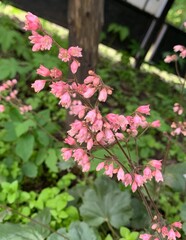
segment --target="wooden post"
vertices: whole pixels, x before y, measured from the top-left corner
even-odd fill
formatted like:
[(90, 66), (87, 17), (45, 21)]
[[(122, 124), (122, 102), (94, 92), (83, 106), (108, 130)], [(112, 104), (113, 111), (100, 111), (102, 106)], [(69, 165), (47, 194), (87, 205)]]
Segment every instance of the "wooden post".
[(104, 0), (68, 0), (68, 18), (69, 40), (69, 46), (78, 46), (83, 48), (83, 58), (80, 60), (81, 66), (78, 71), (77, 76), (79, 81), (82, 82), (87, 75), (89, 70), (95, 70), (98, 57), (98, 47), (100, 36), (101, 29), (103, 24)]

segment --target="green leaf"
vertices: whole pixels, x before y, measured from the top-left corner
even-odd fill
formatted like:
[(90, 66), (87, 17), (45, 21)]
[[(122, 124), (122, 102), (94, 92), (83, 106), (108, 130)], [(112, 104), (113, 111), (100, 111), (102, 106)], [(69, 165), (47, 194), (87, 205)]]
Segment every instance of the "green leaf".
[(37, 113), (36, 116), (36, 120), (38, 123), (38, 124), (42, 126), (51, 121), (50, 115), (50, 111), (47, 109), (48, 110), (43, 110)]
[(180, 163), (171, 165), (166, 167), (165, 169), (164, 180), (164, 184), (172, 188), (174, 191), (185, 192), (185, 183), (186, 181), (183, 175), (186, 174), (186, 162), (182, 163)]
[(128, 237), (130, 234), (130, 230), (129, 229), (125, 227), (121, 227), (120, 230), (120, 235), (123, 237)]
[(0, 59), (0, 80), (3, 80), (7, 78), (11, 78), (15, 77), (17, 72), (18, 72), (19, 67), (19, 63), (16, 59), (12, 58), (7, 58), (9, 59)]
[[(51, 215), (49, 209), (45, 208), (45, 209), (39, 212), (33, 219), (33, 220), (38, 222), (42, 224), (42, 225), (36, 223), (32, 221), (29, 224), (28, 222), (28, 226), (32, 226), (30, 227), (34, 229), (40, 234), (41, 234), (42, 237), (45, 238), (50, 234), (50, 230), (47, 229), (48, 226), (48, 228), (50, 227)], [(47, 226), (45, 227), (42, 226)]]
[(40, 148), (38, 152), (37, 151), (37, 155), (35, 161), (36, 165), (38, 165), (38, 166), (42, 164), (47, 157), (47, 153), (46, 150), (47, 152), (46, 148)]
[(24, 227), (20, 225), (16, 224), (4, 223), (6, 224), (0, 224), (0, 229), (1, 237), (0, 239), (3, 240), (38, 240), (44, 240), (44, 239), (35, 229), (28, 227), (24, 226)]
[(80, 222), (76, 221), (78, 222), (73, 222), (70, 226), (69, 231), (70, 232), (66, 233), (65, 229), (61, 229), (57, 231), (65, 236), (64, 237), (60, 236), (55, 233), (54, 233), (47, 238), (47, 240), (67, 240), (65, 239), (72, 240), (98, 240), (98, 236), (95, 233), (92, 228), (89, 227), (87, 223), (83, 222)]
[(108, 234), (104, 240), (113, 240), (112, 236), (109, 234)]
[(88, 189), (85, 193), (82, 206), (80, 207), (80, 211), (83, 218), (90, 226), (94, 226), (96, 227), (100, 225), (105, 222), (109, 222), (113, 227), (118, 228), (123, 225), (129, 224), (130, 219), (132, 215), (132, 212), (130, 204), (131, 201), (129, 192), (127, 191), (122, 192), (119, 188), (118, 184), (112, 180), (105, 177), (100, 178), (96, 179), (94, 189)]
[(10, 30), (10, 28), (4, 27), (3, 25), (1, 26), (0, 27), (0, 36), (1, 34), (0, 43), (1, 47), (3, 52), (7, 52), (12, 47), (15, 42), (15, 38), (18, 33), (14, 30)]
[(4, 122), (4, 127), (6, 131), (5, 130), (5, 134), (3, 140), (9, 142), (13, 141), (17, 139), (17, 137), (14, 124), (13, 122), (6, 122), (5, 124)]
[(37, 132), (37, 136), (39, 143), (40, 143), (44, 146), (48, 146), (50, 141), (50, 139), (49, 135), (45, 132), (41, 130), (38, 130)]
[(34, 145), (34, 136), (29, 134), (28, 134), (21, 136), (18, 140), (16, 146), (16, 153), (22, 160), (26, 162), (31, 156), (33, 151)]
[(35, 127), (36, 125), (34, 121), (30, 119), (27, 120), (23, 122), (21, 122), (16, 124), (15, 129), (16, 134), (18, 137), (22, 135), (27, 132), (29, 132), (27, 131), (31, 128), (29, 127)]
[(182, 228), (185, 234), (186, 234), (186, 222), (184, 222), (182, 226)]
[(133, 214), (131, 221), (131, 226), (135, 229), (141, 229), (147, 227), (150, 223), (150, 219), (143, 204), (137, 199), (133, 198), (131, 204), (132, 204)]
[(37, 166), (32, 162), (25, 162), (22, 167), (23, 174), (28, 177), (33, 178), (35, 178), (37, 175), (37, 171), (38, 173), (37, 168)]
[(139, 235), (139, 233), (137, 232), (132, 232), (130, 235), (130, 240), (137, 240)]
[(58, 157), (57, 158), (56, 150), (52, 148), (49, 148), (47, 152), (47, 157), (45, 161), (46, 164), (49, 169), (54, 172), (57, 172), (58, 170), (57, 165), (56, 167), (57, 163)]
[(23, 116), (17, 108), (10, 105), (9, 108), (9, 113), (10, 119), (14, 122), (19, 122), (23, 121)]
[(181, 208), (181, 213), (180, 216), (181, 214), (181, 219), (186, 222), (186, 203), (184, 203)]

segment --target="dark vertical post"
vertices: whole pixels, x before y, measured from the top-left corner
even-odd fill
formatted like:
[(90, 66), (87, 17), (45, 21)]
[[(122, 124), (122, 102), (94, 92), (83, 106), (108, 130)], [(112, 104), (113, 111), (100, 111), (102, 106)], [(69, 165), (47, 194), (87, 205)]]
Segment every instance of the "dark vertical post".
[(69, 0), (68, 11), (68, 17), (69, 39), (69, 46), (78, 46), (83, 48), (83, 57), (81, 61), (81, 67), (78, 71), (77, 76), (81, 82), (87, 76), (88, 70), (95, 70), (96, 65), (98, 57), (98, 46), (100, 38), (100, 34), (103, 23), (104, 0)]

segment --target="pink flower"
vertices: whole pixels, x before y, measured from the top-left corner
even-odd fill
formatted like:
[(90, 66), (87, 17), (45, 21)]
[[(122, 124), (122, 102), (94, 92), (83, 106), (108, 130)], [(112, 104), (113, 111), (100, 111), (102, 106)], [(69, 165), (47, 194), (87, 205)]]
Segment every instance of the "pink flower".
[(26, 20), (25, 21), (25, 25), (23, 29), (27, 31), (29, 30), (34, 31), (35, 31), (41, 28), (41, 24), (39, 19), (38, 18), (38, 17), (33, 14), (29, 12), (28, 12), (26, 16), (25, 15)]
[(173, 111), (179, 115), (182, 115), (183, 111), (183, 107), (178, 103), (175, 103), (173, 109)]
[(148, 234), (141, 234), (139, 237), (140, 239), (145, 240), (151, 240), (152, 235)]
[(90, 110), (85, 117), (86, 122), (90, 122), (92, 125), (96, 119), (97, 113), (95, 109), (91, 110)]
[(186, 49), (185, 49), (180, 53), (180, 57), (182, 57), (184, 59), (186, 56)]
[(76, 143), (75, 139), (70, 136), (69, 136), (63, 141), (69, 145), (71, 145), (71, 146), (76, 144)]
[(97, 142), (101, 142), (104, 137), (105, 136), (103, 131), (100, 131), (96, 136), (96, 138)]
[(121, 180), (123, 182), (125, 178), (125, 175), (123, 169), (120, 167), (117, 173), (117, 178), (119, 182)]
[(138, 107), (136, 110), (136, 112), (138, 112), (143, 114), (150, 115), (150, 107), (149, 106), (151, 105), (145, 105)]
[(153, 176), (152, 173), (151, 169), (148, 167), (146, 167), (143, 171), (143, 177), (145, 181), (147, 180), (151, 180)]
[(71, 71), (74, 75), (76, 73), (80, 65), (80, 64), (77, 60), (73, 60), (70, 66)]
[(184, 50), (184, 46), (180, 45), (175, 45), (173, 48), (175, 52), (182, 51)]
[(180, 222), (175, 222), (171, 224), (173, 227), (180, 228), (181, 230), (182, 226), (182, 223)]
[(62, 148), (61, 150), (62, 156), (65, 161), (69, 160), (72, 156), (72, 149), (66, 148)]
[(77, 116), (80, 118), (83, 118), (85, 114), (86, 109), (86, 105), (85, 107), (81, 102), (82, 101), (76, 100), (74, 100), (71, 105), (70, 108), (69, 114)]
[(90, 169), (90, 162), (86, 162), (88, 163), (82, 165), (82, 172), (88, 172)]
[(162, 162), (161, 164), (162, 160), (151, 160), (148, 164), (156, 169), (161, 170), (162, 166)]
[(169, 231), (167, 237), (168, 235), (168, 240), (176, 240), (176, 235), (173, 229), (169, 229), (171, 230)]
[(156, 170), (152, 172), (154, 173), (152, 173), (155, 178), (156, 182), (158, 182), (163, 181), (163, 177), (161, 172), (159, 171), (161, 170), (156, 169)]
[(65, 92), (60, 98), (60, 100), (59, 104), (60, 104), (67, 109), (68, 108), (70, 107), (71, 103), (71, 97), (69, 93), (67, 92)]
[(50, 75), (51, 77), (57, 79), (55, 78), (60, 78), (62, 76), (62, 72), (58, 69), (55, 67), (54, 68), (50, 70)]
[(124, 185), (127, 186), (132, 184), (132, 176), (131, 175), (127, 173), (126, 175), (125, 173), (124, 181)]
[(0, 104), (0, 111), (1, 113), (5, 111), (5, 109), (4, 105)]
[(39, 92), (44, 88), (46, 81), (47, 80), (37, 80), (31, 85), (32, 89), (33, 87), (35, 92)]
[(70, 123), (71, 128), (68, 132), (68, 134), (72, 137), (76, 135), (83, 126), (83, 123), (81, 121), (77, 120), (75, 120), (71, 125)]
[(68, 91), (69, 87), (70, 86), (66, 83), (62, 81), (57, 81), (59, 82), (52, 82), (51, 86), (50, 84), (51, 89), (51, 93), (57, 97), (57, 98), (61, 98), (64, 93)]
[(104, 168), (105, 163), (103, 162), (102, 162), (98, 164), (96, 168), (96, 171), (99, 171)]
[(99, 93), (98, 100), (101, 102), (105, 102), (107, 99), (108, 94), (111, 95), (112, 93), (111, 89), (107, 89), (105, 86), (104, 89), (103, 87)]
[(84, 83), (87, 84), (92, 83), (94, 87), (95, 86), (96, 87), (100, 84), (100, 80), (99, 75), (98, 77), (95, 73), (91, 73), (94, 74), (92, 76), (88, 76), (88, 77), (84, 79)]
[(151, 123), (151, 127), (156, 128), (160, 127), (161, 125), (160, 120), (156, 120)]
[(42, 65), (40, 65), (40, 66), (37, 70), (36, 72), (38, 72), (36, 73), (44, 77), (50, 76), (50, 70)]
[(94, 142), (92, 138), (90, 138), (87, 142), (87, 150), (91, 150), (94, 144)]
[(113, 164), (109, 164), (111, 165), (106, 165), (105, 168), (105, 173), (104, 171), (105, 175), (106, 175), (110, 177), (113, 177), (114, 169)]
[(177, 55), (173, 54), (174, 55), (167, 55), (164, 60), (165, 63), (168, 63), (173, 62), (177, 60)]
[(59, 50), (58, 58), (62, 60), (64, 62), (68, 62), (69, 61), (71, 57), (67, 49), (61, 48)]
[(94, 94), (96, 91), (96, 89), (92, 87), (88, 87), (84, 93), (83, 94), (84, 97), (87, 98), (91, 98)]
[(75, 149), (73, 155), (72, 156), (74, 157), (75, 161), (80, 161), (83, 157), (85, 153), (83, 149), (79, 148), (80, 149)]
[(34, 31), (32, 31), (32, 35), (29, 38), (32, 44), (34, 44), (32, 48), (32, 51), (37, 51), (42, 50), (40, 51), (46, 50), (50, 50), (50, 49), (52, 46), (52, 39), (51, 37), (46, 35), (44, 36), (41, 35)]
[(71, 56), (76, 57), (82, 57), (82, 48), (81, 48), (77, 46), (75, 47), (70, 47), (68, 50), (68, 52)]

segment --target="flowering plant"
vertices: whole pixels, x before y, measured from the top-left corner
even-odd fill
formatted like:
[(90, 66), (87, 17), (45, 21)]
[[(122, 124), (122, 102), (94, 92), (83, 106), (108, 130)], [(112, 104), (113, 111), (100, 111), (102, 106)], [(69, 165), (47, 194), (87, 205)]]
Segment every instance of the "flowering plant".
[[(81, 84), (78, 81), (76, 74), (80, 65), (78, 58), (82, 57), (82, 49), (77, 46), (72, 46), (67, 49), (62, 48), (43, 28), (41, 23), (37, 16), (30, 13), (26, 14), (26, 20), (24, 29), (31, 32), (30, 41), (33, 45), (32, 51), (39, 51), (50, 50), (53, 44), (59, 48), (58, 58), (63, 62), (67, 62), (73, 75), (72, 79), (65, 80), (63, 72), (55, 67), (50, 69), (41, 64), (36, 73), (45, 78), (36, 80), (32, 85), (35, 92), (39, 92), (49, 83), (50, 92), (59, 100), (59, 105), (69, 110), (69, 114), (73, 115), (75, 119), (70, 125), (70, 129), (67, 132), (67, 136), (63, 142), (68, 146), (61, 149), (61, 153), (64, 160), (67, 161), (72, 158), (82, 169), (85, 172), (90, 171), (91, 163), (100, 156), (95, 156), (94, 150), (101, 148), (105, 150), (105, 154), (104, 158), (100, 158), (100, 161), (96, 168), (96, 172), (102, 170), (104, 174), (110, 177), (114, 176), (126, 186), (130, 186), (133, 192), (138, 192), (144, 204), (151, 219), (151, 228), (152, 232), (150, 234), (146, 233), (140, 235), (140, 239), (145, 240), (156, 240), (160, 239), (175, 240), (182, 236), (177, 230), (182, 228), (181, 222), (175, 222), (171, 224), (167, 224), (161, 213), (160, 213), (147, 188), (147, 182), (153, 179), (158, 183), (163, 181), (162, 166), (164, 162), (160, 159), (152, 159), (143, 164), (131, 158), (127, 143), (138, 138), (150, 128), (156, 128), (160, 127), (160, 121), (156, 120), (150, 123), (147, 118), (150, 113), (150, 107), (148, 104), (138, 107), (131, 115), (127, 116), (121, 114), (109, 113), (104, 116), (101, 111), (100, 102), (106, 102), (108, 95), (112, 94), (113, 89), (104, 83), (100, 76), (90, 69), (88, 75)], [(185, 124), (172, 123), (173, 130), (171, 134), (173, 135), (183, 134), (185, 137)], [(175, 104), (174, 109), (179, 115), (183, 113), (183, 108), (179, 104)], [(123, 155), (120, 158), (114, 153), (113, 148), (116, 144)], [(10, 84), (16, 84), (13, 80)], [(5, 110), (2, 105), (1, 111)], [(150, 201), (152, 207), (148, 206)]]

